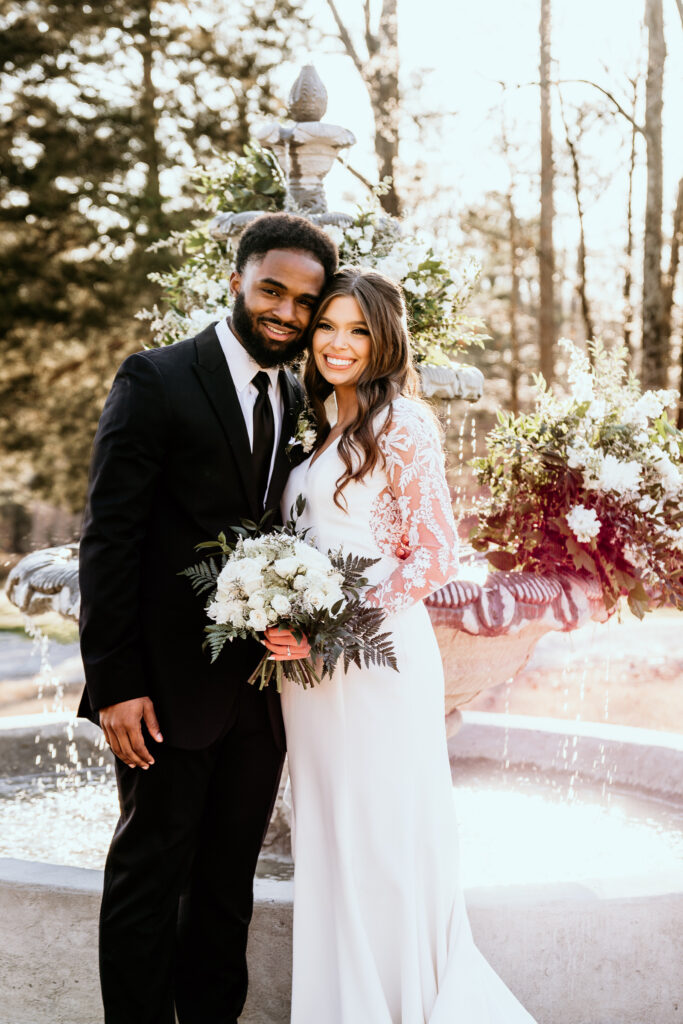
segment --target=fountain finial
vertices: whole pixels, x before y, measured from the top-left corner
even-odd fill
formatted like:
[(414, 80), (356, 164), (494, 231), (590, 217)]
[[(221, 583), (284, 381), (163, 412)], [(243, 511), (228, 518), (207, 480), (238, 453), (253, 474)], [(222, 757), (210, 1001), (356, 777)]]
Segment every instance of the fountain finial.
[(321, 121), (327, 109), (328, 93), (313, 64), (303, 66), (290, 92), (288, 100), (288, 114), (293, 122), (310, 122)]

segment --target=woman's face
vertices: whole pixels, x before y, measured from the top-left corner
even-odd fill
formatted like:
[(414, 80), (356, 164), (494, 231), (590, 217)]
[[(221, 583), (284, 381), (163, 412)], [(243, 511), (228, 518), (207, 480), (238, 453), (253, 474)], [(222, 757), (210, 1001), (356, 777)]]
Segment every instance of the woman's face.
[(370, 360), (371, 340), (367, 325), (357, 301), (351, 296), (337, 296), (328, 304), (315, 329), (312, 340), (312, 351), (316, 366), (325, 380), (335, 387), (355, 386)]

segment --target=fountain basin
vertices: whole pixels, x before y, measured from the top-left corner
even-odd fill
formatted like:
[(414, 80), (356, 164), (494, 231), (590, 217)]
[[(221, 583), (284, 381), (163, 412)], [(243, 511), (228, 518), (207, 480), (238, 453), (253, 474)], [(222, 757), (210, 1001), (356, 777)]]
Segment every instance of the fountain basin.
[[(488, 959), (541, 1024), (672, 1024), (683, 993), (683, 966), (677, 952), (683, 927), (683, 863), (665, 865), (655, 874), (650, 856), (640, 870), (631, 863), (627, 874), (603, 872), (600, 877), (548, 881), (544, 884), (466, 884), (466, 897), (476, 941)], [(101, 1020), (96, 958), (96, 931), (102, 872), (6, 858), (0, 863), (0, 1024), (92, 1024)], [(494, 777), (503, 764), (516, 797), (515, 773), (560, 773), (575, 793), (587, 786), (634, 792), (651, 803), (654, 814), (663, 808), (683, 826), (683, 738), (642, 730), (463, 712), (462, 729), (449, 741), (454, 779), (460, 783), (472, 776)], [(246, 1024), (284, 1024), (288, 1019), (292, 883), (286, 878), (261, 877), (256, 880), (256, 907), (250, 942), (251, 986)], [(52, 715), (43, 723), (41, 743), (35, 744), (36, 716), (0, 730), (0, 763), (5, 766), (3, 785), (18, 784), (35, 770), (36, 748), (53, 746), (61, 756), (76, 756), (85, 770), (96, 771), (101, 756), (98, 733), (86, 723), (75, 725), (72, 737), (64, 736), (65, 722)], [(506, 845), (510, 826), (500, 820), (502, 846)], [(490, 817), (496, 812), (482, 803), (482, 813)]]

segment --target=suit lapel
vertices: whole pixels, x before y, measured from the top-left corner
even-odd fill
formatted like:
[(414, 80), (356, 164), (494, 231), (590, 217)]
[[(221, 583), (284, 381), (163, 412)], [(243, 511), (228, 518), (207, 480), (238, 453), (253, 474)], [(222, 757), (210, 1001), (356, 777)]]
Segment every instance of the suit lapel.
[(280, 389), (283, 401), (283, 415), (281, 432), (266, 501), (266, 509), (277, 508), (292, 465), (287, 450), (290, 440), (294, 434), (301, 403), (293, 375), (285, 370), (281, 370), (279, 376)]
[(258, 523), (262, 515), (255, 491), (248, 434), (232, 377), (213, 323), (195, 338), (197, 361), (193, 364), (193, 368), (206, 395), (222, 427), (235, 458), (245, 492), (248, 498), (252, 518)]

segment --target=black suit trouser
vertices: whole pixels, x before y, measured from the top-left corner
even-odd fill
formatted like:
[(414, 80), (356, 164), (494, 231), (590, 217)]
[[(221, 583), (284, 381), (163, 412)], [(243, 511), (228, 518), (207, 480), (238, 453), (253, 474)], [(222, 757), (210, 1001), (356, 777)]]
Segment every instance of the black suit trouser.
[(174, 1004), (180, 1024), (235, 1024), (243, 1007), (247, 990), (246, 944), (253, 905), (253, 878), (258, 855), (272, 811), (284, 758), (273, 737), (265, 693), (245, 683), (222, 737), (205, 750), (183, 750), (146, 740), (156, 762), (149, 770), (131, 769), (117, 759), (116, 767), (121, 813), (105, 865), (100, 924), (100, 972), (106, 1024), (174, 1024)]

